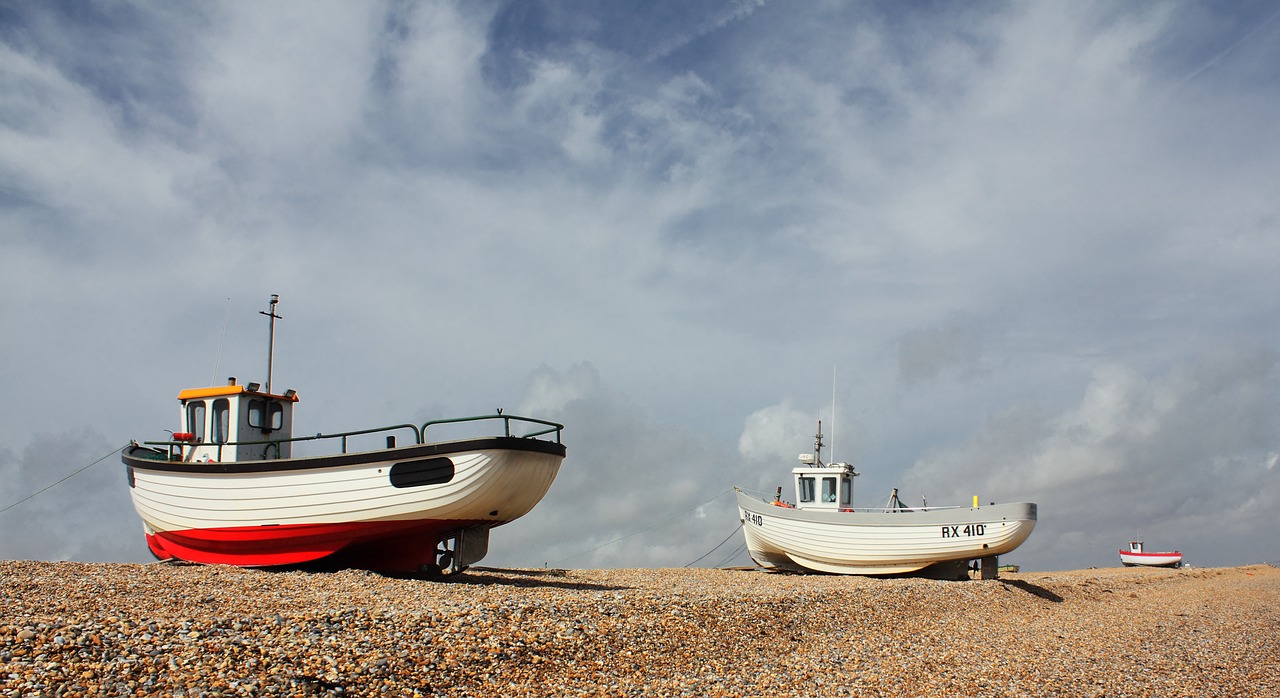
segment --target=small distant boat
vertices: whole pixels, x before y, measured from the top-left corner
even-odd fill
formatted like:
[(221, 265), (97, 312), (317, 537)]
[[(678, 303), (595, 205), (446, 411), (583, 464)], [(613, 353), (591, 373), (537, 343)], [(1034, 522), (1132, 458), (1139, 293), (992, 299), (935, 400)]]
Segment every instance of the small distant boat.
[(1182, 555), (1179, 551), (1163, 552), (1146, 552), (1142, 541), (1130, 541), (1128, 550), (1118, 550), (1121, 561), (1124, 566), (1146, 566), (1179, 568), (1182, 563)]
[[(314, 564), (397, 573), (453, 574), (486, 556), (490, 529), (510, 522), (529, 512), (547, 493), (565, 456), (561, 424), (505, 414), (490, 415), (295, 437), (291, 428), (296, 392), (272, 393), (270, 358), (265, 390), (258, 382), (240, 386), (233, 377), (226, 385), (180, 391), (181, 428), (166, 441), (133, 442), (122, 451), (132, 501), (142, 521), (147, 545), (157, 558), (213, 564), (266, 567)], [(491, 425), (487, 436), (428, 442), (426, 433), (462, 423)], [(295, 458), (293, 446), (307, 440), (331, 444), (331, 454)], [(349, 443), (377, 443), (385, 438), (385, 449), (348, 451)], [(272, 295), (270, 311), (273, 345), (277, 297)], [(410, 443), (397, 446), (397, 435)]]
[(852, 507), (853, 478), (859, 475), (849, 463), (821, 463), (822, 438), (820, 422), (814, 453), (800, 455), (802, 465), (793, 469), (796, 504), (783, 502), (780, 488), (772, 501), (735, 489), (748, 552), (758, 565), (769, 570), (860, 575), (889, 575), (912, 574), (950, 579), (968, 578), (969, 562), (982, 559), (984, 574), (989, 563), (996, 573), (997, 556), (1013, 551), (1029, 537), (1037, 521), (1036, 503), (1014, 503), (983, 506), (962, 506), (913, 508), (902, 505), (894, 488), (886, 507), (869, 509)]

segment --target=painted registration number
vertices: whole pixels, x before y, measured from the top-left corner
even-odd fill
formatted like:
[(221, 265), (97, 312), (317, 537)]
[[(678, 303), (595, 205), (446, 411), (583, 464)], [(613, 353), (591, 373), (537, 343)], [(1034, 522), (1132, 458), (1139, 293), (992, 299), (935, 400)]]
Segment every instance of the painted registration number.
[(985, 524), (971, 524), (962, 526), (958, 525), (952, 526), (945, 525), (941, 527), (942, 538), (976, 537), (985, 535)]

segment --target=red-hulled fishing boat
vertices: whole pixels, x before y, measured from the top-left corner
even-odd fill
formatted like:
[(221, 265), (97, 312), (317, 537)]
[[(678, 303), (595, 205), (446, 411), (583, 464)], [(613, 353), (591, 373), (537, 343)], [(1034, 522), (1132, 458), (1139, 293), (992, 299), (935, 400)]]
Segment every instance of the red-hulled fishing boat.
[(1181, 567), (1182, 562), (1182, 554), (1178, 551), (1152, 552), (1144, 551), (1143, 541), (1129, 541), (1129, 550), (1118, 550), (1123, 566)]
[[(448, 574), (460, 571), (486, 556), (490, 530), (527, 514), (548, 491), (566, 454), (559, 423), (504, 414), (441, 420), (303, 437), (293, 436), (292, 417), (298, 397), (294, 390), (272, 393), (270, 358), (266, 386), (229, 380), (226, 385), (180, 391), (181, 427), (169, 440), (130, 444), (123, 452), (132, 501), (143, 523), (147, 544), (156, 558), (246, 566), (290, 566), (311, 563), (398, 573)], [(428, 435), (466, 424), (491, 426), (485, 435), (429, 442)], [(296, 457), (292, 453), (300, 441), (333, 445), (328, 454)], [(270, 312), (272, 346), (278, 296), (272, 296)], [(355, 450), (356, 444), (377, 443), (377, 448)]]

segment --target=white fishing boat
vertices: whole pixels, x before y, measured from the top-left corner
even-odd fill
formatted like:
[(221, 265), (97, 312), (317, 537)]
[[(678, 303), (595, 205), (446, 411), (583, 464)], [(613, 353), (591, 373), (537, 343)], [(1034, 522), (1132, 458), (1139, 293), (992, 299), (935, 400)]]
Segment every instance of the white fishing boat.
[(1182, 562), (1182, 554), (1178, 551), (1152, 552), (1144, 551), (1144, 545), (1142, 541), (1130, 541), (1128, 550), (1118, 550), (1123, 566), (1180, 567)]
[[(506, 414), (440, 420), (310, 436), (293, 436), (292, 417), (298, 397), (294, 390), (272, 393), (270, 357), (266, 384), (241, 385), (233, 378), (225, 385), (180, 391), (181, 427), (166, 440), (129, 444), (122, 453), (133, 503), (142, 521), (147, 544), (156, 558), (248, 566), (289, 566), (311, 563), (398, 573), (455, 573), (480, 560), (487, 553), (489, 530), (527, 514), (548, 491), (567, 452), (560, 440), (562, 424)], [(428, 433), (478, 424), (488, 425), (483, 435), (429, 442)], [(331, 444), (328, 454), (293, 457), (299, 441)], [(272, 296), (270, 310), (272, 345), (278, 296)], [(353, 449), (357, 443), (374, 448)]]
[(904, 506), (895, 488), (885, 506), (867, 509), (853, 507), (853, 483), (858, 474), (849, 463), (821, 463), (822, 437), (820, 423), (814, 453), (800, 455), (802, 465), (793, 469), (795, 504), (783, 501), (780, 488), (771, 500), (737, 489), (737, 501), (748, 551), (757, 565), (769, 570), (864, 575), (890, 575), (913, 574), (953, 579), (967, 578), (970, 562), (981, 559), (984, 578), (997, 575), (998, 556), (1013, 551), (1029, 537), (1037, 520), (1036, 503), (979, 504), (975, 496), (972, 506)]

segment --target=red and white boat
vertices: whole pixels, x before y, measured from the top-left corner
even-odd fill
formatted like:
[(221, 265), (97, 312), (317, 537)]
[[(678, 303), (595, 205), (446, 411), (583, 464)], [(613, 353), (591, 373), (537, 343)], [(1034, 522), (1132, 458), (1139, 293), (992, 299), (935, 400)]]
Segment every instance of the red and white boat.
[(1144, 552), (1142, 541), (1129, 541), (1129, 550), (1118, 550), (1123, 566), (1181, 567), (1182, 555), (1179, 551), (1165, 552)]
[[(290, 566), (308, 563), (399, 573), (454, 573), (485, 557), (490, 529), (510, 522), (529, 512), (547, 493), (565, 456), (561, 424), (512, 415), (498, 414), (301, 437), (293, 437), (292, 416), (298, 397), (293, 389), (277, 395), (271, 391), (269, 362), (267, 385), (236, 383), (180, 391), (182, 428), (170, 440), (130, 444), (123, 451), (132, 501), (142, 521), (147, 543), (156, 558), (246, 566)], [(483, 436), (427, 442), (428, 431), (471, 427), (476, 422), (492, 428)], [(329, 455), (292, 456), (299, 441), (333, 444)], [(273, 295), (270, 306), (273, 338), (277, 297)], [(356, 443), (378, 446), (368, 450), (351, 449)], [(396, 445), (397, 435), (409, 443)]]

